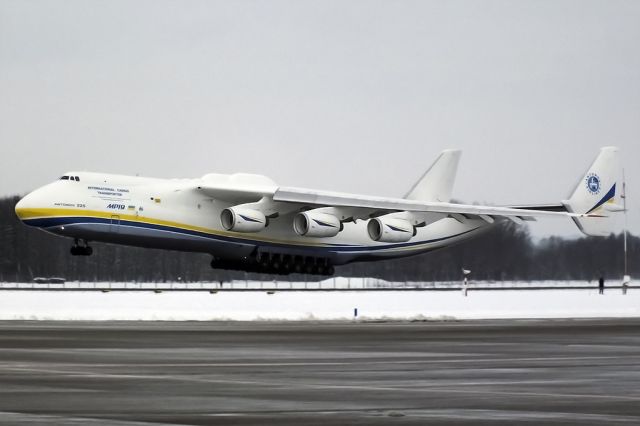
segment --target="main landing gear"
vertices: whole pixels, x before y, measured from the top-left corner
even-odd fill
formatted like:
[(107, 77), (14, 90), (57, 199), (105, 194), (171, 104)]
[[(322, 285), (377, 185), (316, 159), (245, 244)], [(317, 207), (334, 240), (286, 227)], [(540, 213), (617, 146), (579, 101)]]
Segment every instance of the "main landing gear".
[(326, 276), (332, 276), (335, 272), (334, 266), (330, 263), (330, 259), (306, 256), (299, 256), (285, 255), (273, 253), (262, 253), (257, 259), (259, 265), (265, 272), (284, 275), (295, 273)]
[(262, 253), (258, 256), (254, 255), (250, 257), (240, 260), (227, 260), (214, 257), (211, 263), (211, 267), (215, 269), (232, 270), (239, 270), (248, 272), (263, 273), (282, 275), (288, 275), (292, 273), (299, 273), (312, 275), (329, 276), (333, 275), (335, 271), (334, 266), (330, 263), (329, 259), (304, 256), (298, 256), (269, 253)]
[(89, 256), (93, 253), (93, 249), (89, 246), (87, 242), (83, 240), (75, 239), (73, 245), (70, 250), (70, 254), (74, 256)]

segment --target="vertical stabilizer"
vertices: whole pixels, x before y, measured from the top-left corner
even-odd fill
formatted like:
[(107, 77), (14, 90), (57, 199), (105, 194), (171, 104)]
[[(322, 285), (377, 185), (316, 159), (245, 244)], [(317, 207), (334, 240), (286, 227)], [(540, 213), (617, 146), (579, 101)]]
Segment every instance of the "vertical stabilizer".
[[(621, 165), (618, 147), (603, 147), (593, 163), (579, 182), (568, 200), (562, 202), (569, 212), (580, 214), (586, 214), (606, 216), (610, 213), (622, 209), (616, 202), (616, 195), (619, 190), (617, 183), (620, 177)], [(596, 236), (609, 235), (612, 231), (612, 219), (605, 217), (579, 217), (573, 219), (582, 232), (587, 235)]]
[(450, 201), (461, 152), (460, 150), (444, 150), (432, 165), (414, 185), (405, 196), (405, 199), (425, 201), (431, 201), (448, 202)]

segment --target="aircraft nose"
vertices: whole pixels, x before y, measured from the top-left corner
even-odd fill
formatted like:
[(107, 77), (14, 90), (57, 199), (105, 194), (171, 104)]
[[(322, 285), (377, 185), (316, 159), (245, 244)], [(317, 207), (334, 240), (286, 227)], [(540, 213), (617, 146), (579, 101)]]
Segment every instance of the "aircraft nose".
[(18, 201), (15, 206), (15, 212), (17, 216), (20, 220), (24, 222), (28, 219), (37, 216), (38, 211), (42, 206), (38, 202), (38, 194), (34, 194), (39, 191), (37, 190), (28, 194)]
[(27, 211), (28, 200), (26, 199), (30, 196), (28, 195), (19, 200), (16, 204), (15, 207), (15, 212), (17, 216), (20, 220), (24, 220), (26, 217), (28, 212)]

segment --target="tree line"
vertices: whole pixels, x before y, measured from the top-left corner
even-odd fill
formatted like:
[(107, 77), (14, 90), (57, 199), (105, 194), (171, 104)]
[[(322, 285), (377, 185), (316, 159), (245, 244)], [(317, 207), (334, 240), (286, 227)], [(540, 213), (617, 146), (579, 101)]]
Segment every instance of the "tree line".
[[(374, 262), (355, 263), (337, 267), (336, 276), (375, 277), (393, 281), (460, 281), (462, 268), (471, 269), (473, 280), (596, 280), (601, 276), (610, 279), (621, 279), (623, 268), (622, 234), (602, 238), (592, 237), (569, 239), (550, 237), (534, 243), (526, 226), (504, 221), (478, 236), (454, 246), (406, 258)], [(0, 198), (0, 282), (27, 282), (36, 277), (62, 277), (68, 280), (93, 281), (155, 281), (227, 281), (233, 279), (272, 280), (275, 276), (210, 269), (210, 256), (206, 254), (178, 252), (93, 243), (94, 256), (70, 256), (71, 241), (24, 225), (16, 217), (14, 209), (19, 197)], [(633, 261), (640, 258), (640, 237), (629, 235), (628, 243), (629, 273), (636, 277), (640, 271), (640, 262)], [(292, 280), (317, 280), (317, 277), (292, 276)]]

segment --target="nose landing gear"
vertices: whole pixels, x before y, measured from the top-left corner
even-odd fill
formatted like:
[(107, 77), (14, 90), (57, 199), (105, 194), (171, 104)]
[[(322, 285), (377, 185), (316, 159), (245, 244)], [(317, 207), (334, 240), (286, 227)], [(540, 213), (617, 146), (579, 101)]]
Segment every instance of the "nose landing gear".
[(75, 239), (73, 245), (70, 250), (70, 254), (74, 256), (89, 256), (93, 253), (93, 249), (89, 246), (87, 242), (83, 240)]

